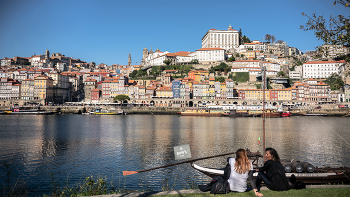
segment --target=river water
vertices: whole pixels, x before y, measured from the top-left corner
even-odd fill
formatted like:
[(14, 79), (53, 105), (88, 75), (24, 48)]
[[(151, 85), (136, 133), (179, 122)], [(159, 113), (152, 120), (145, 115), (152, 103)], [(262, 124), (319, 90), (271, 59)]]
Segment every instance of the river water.
[[(199, 184), (206, 183), (211, 179), (191, 168), (189, 164), (184, 164), (123, 177), (121, 171), (146, 169), (178, 162), (174, 158), (173, 147), (184, 144), (190, 144), (192, 158), (197, 158), (232, 152), (240, 148), (248, 148), (253, 152), (258, 151), (262, 152), (262, 145), (258, 145), (257, 141), (262, 135), (262, 118), (199, 117), (185, 117), (173, 115), (137, 115), (115, 116), (71, 115), (2, 115), (0, 122), (0, 187), (4, 188), (7, 173), (4, 163), (9, 164), (11, 183), (20, 179), (25, 182), (29, 192), (30, 197), (52, 192), (53, 182), (74, 186), (88, 176), (102, 177), (109, 185), (120, 189), (144, 191), (148, 190), (161, 191), (166, 188), (175, 189), (183, 189)], [(279, 152), (281, 159), (289, 159), (296, 158), (302, 161), (307, 161), (316, 166), (330, 166), (334, 167), (349, 166), (350, 158), (350, 122), (348, 118), (332, 117), (295, 117), (266, 119), (265, 127), (266, 133), (266, 147), (273, 147)], [(195, 163), (211, 167), (224, 167), (226, 160), (226, 156), (212, 159), (204, 160)]]

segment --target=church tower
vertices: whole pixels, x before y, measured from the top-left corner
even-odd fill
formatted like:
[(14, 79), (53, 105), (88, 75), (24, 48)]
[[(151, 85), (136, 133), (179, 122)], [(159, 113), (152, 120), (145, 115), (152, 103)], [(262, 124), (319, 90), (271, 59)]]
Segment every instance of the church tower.
[(143, 50), (143, 56), (142, 61), (142, 65), (145, 65), (147, 57), (148, 57), (149, 53), (148, 54), (148, 49), (145, 47)]
[(130, 68), (131, 66), (132, 61), (131, 58), (131, 54), (129, 52), (128, 65)]
[(50, 53), (48, 49), (45, 51), (45, 59), (49, 59), (50, 57)]

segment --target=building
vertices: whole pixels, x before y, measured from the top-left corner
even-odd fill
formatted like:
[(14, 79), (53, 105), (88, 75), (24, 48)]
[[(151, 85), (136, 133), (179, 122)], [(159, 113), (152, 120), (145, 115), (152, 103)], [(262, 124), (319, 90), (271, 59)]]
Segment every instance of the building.
[(16, 80), (9, 78), (1, 78), (0, 83), (0, 99), (19, 99), (20, 97), (20, 95), (18, 91), (19, 87), (15, 86), (15, 85), (20, 83)]
[(181, 99), (180, 98), (180, 91), (181, 81), (177, 80), (173, 80), (175, 81), (172, 81), (172, 88), (171, 86), (173, 93), (173, 98)]
[(37, 100), (45, 100), (45, 102), (53, 102), (54, 97), (53, 90), (53, 79), (47, 76), (42, 75), (38, 75), (34, 80), (34, 99)]
[(239, 46), (239, 50), (241, 51), (245, 50), (244, 51), (250, 50), (248, 51), (256, 51), (260, 52), (261, 51), (265, 52), (266, 50), (266, 45), (263, 43), (258, 42), (260, 41), (255, 40), (250, 43), (244, 43), (244, 44)]
[(342, 66), (346, 63), (344, 60), (339, 60), (341, 61), (319, 61), (307, 62), (303, 64), (303, 78), (306, 79), (312, 79), (310, 78), (318, 79), (322, 79), (330, 77), (333, 73), (340, 75), (342, 70)]
[(196, 50), (196, 58), (198, 59), (199, 63), (208, 63), (213, 62), (224, 61), (225, 59), (225, 54), (226, 54), (224, 49), (222, 48), (217, 47), (215, 48), (203, 48)]
[(91, 89), (91, 102), (98, 102), (101, 96), (101, 90), (97, 89), (93, 89), (92, 91)]
[(34, 100), (34, 80), (32, 79), (26, 79), (22, 81), (21, 88), (21, 99), (26, 100), (30, 100), (30, 101)]
[(205, 71), (197, 70), (199, 71), (193, 70), (189, 72), (188, 75), (189, 77), (188, 78), (198, 82), (203, 81), (204, 79), (209, 77), (209, 71)]
[(206, 32), (202, 39), (202, 48), (221, 48), (227, 50), (229, 50), (233, 48), (238, 48), (239, 44), (239, 34), (237, 30), (233, 29), (231, 25), (230, 25), (227, 30), (223, 30), (211, 29)]
[(333, 59), (338, 56), (347, 54), (347, 48), (341, 45), (337, 45), (325, 44), (320, 46), (318, 51), (321, 55), (322, 58), (331, 58)]
[(96, 89), (97, 85), (97, 80), (95, 79), (88, 78), (84, 83), (85, 100), (86, 101), (91, 101), (91, 91), (95, 89)]

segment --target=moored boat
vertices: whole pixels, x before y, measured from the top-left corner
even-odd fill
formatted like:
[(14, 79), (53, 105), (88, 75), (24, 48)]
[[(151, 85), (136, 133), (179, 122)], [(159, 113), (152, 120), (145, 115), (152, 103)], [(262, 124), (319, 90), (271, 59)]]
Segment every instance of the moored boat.
[(4, 111), (8, 114), (13, 115), (44, 115), (53, 114), (56, 112), (52, 111), (47, 111), (40, 109), (35, 109), (22, 107), (20, 108), (14, 108), (13, 110), (9, 111)]
[(291, 116), (291, 112), (289, 111), (285, 111), (287, 112), (283, 112), (281, 116), (284, 117), (290, 117)]
[(122, 111), (113, 112), (113, 111), (104, 110), (101, 108), (96, 108), (89, 112), (92, 115), (121, 115), (125, 113)]
[(212, 116), (219, 117), (223, 115), (221, 114), (225, 111), (217, 110), (200, 109), (196, 109), (198, 110), (187, 110), (183, 112), (181, 112), (181, 116)]
[(304, 116), (326, 116), (329, 114), (321, 114), (307, 113), (299, 113), (299, 115)]
[[(310, 173), (306, 172), (300, 173), (293, 172), (287, 173), (285, 173), (287, 177), (291, 177), (292, 173), (296, 176), (296, 180), (298, 181), (302, 181), (306, 184), (330, 184), (339, 183), (348, 184), (350, 183), (350, 179), (347, 177), (350, 177), (350, 168), (346, 167), (333, 168), (329, 167), (324, 167), (326, 168), (314, 168), (314, 172)], [(195, 169), (203, 173), (212, 178), (219, 176), (224, 174), (224, 168), (219, 168), (219, 169), (204, 167), (192, 163), (191, 166)], [(253, 176), (256, 177), (258, 173), (254, 173)]]
[(231, 110), (228, 112), (222, 113), (222, 116), (229, 117), (258, 117), (262, 115), (262, 113), (256, 113), (255, 111), (245, 110), (237, 110), (233, 109), (235, 110)]
[(283, 111), (277, 111), (271, 110), (267, 109), (269, 110), (265, 110), (264, 115), (265, 113), (265, 117), (270, 118), (278, 117), (282, 117)]

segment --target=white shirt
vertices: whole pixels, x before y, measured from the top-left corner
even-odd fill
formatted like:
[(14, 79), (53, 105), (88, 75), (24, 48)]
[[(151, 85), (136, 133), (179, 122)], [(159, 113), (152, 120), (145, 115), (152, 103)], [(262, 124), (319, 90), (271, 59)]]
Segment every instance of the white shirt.
[[(241, 192), (245, 192), (247, 188), (248, 171), (243, 174), (239, 174), (239, 173), (235, 171), (235, 158), (230, 158), (229, 162), (231, 166), (231, 172), (230, 177), (228, 180), (230, 186), (230, 190), (233, 191)], [(253, 166), (251, 162), (250, 161), (251, 169), (253, 169)]]

